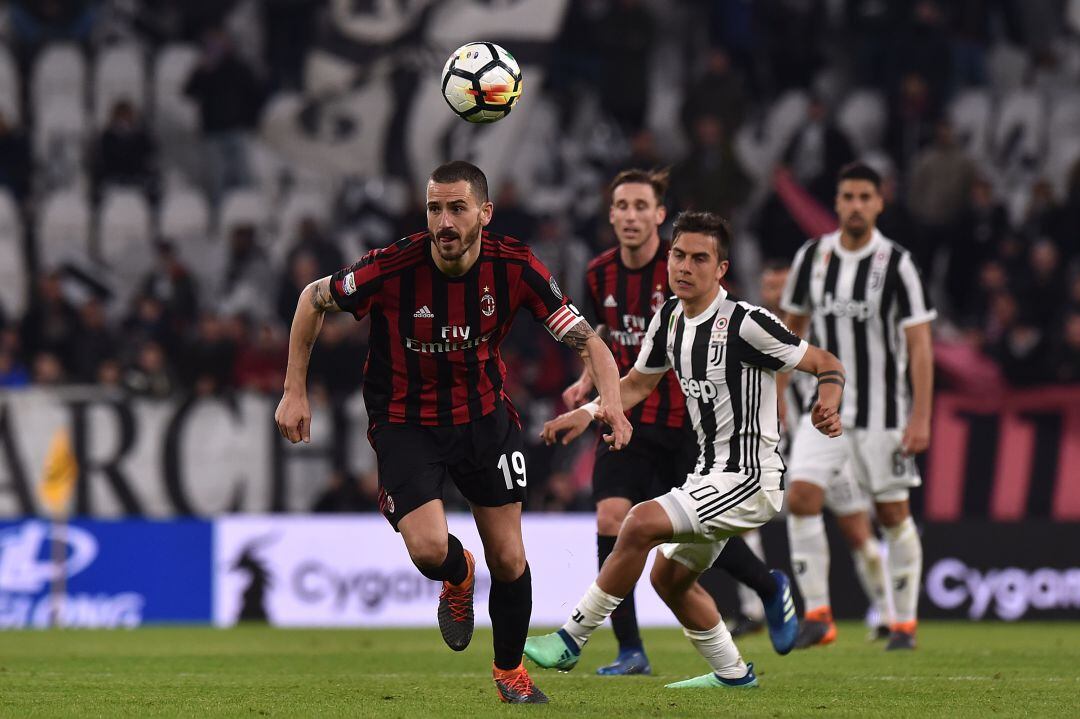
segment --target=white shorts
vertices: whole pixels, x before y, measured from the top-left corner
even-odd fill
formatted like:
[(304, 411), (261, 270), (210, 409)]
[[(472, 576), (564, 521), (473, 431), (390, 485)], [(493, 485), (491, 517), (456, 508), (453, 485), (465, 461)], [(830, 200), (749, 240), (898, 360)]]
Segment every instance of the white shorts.
[(779, 487), (780, 475), (755, 479), (742, 474), (718, 472), (703, 478), (696, 478), (656, 499), (671, 520), (674, 531), (672, 542), (662, 545), (659, 550), (665, 557), (677, 561), (699, 574), (709, 568), (721, 552), (728, 538), (759, 527), (769, 521), (783, 506), (783, 489), (762, 489), (762, 486)]
[[(913, 457), (904, 455), (901, 449), (902, 430), (875, 430), (846, 428), (839, 438), (830, 438), (815, 430), (808, 413), (801, 420), (795, 435), (788, 474), (792, 481), (807, 481), (825, 489), (827, 501), (832, 488), (835, 501), (850, 507), (857, 506), (857, 501), (846, 502), (854, 493), (844, 485), (853, 481), (876, 502), (894, 502), (908, 499), (910, 489), (922, 483)], [(842, 515), (849, 513), (830, 506), (834, 513)]]

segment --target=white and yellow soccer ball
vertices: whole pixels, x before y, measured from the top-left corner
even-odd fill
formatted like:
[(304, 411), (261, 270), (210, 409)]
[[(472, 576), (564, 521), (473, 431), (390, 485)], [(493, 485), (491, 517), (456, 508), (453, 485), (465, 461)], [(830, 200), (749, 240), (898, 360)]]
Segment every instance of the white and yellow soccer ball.
[(503, 48), (491, 42), (471, 42), (455, 50), (444, 65), (441, 83), (442, 93), (449, 106), (460, 117), (473, 123), (491, 123), (503, 118), (509, 113), (520, 97), (522, 90), (522, 75), (516, 59)]

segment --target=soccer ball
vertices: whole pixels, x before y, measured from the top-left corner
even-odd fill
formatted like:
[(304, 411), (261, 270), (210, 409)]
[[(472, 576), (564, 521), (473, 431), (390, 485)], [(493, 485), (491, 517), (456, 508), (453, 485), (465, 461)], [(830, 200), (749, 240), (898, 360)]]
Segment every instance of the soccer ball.
[(441, 86), (443, 95), (449, 106), (460, 117), (473, 123), (488, 123), (496, 121), (508, 115), (522, 93), (522, 77), (520, 69), (514, 57), (502, 47), (489, 42), (473, 42), (462, 46), (452, 53), (443, 68)]

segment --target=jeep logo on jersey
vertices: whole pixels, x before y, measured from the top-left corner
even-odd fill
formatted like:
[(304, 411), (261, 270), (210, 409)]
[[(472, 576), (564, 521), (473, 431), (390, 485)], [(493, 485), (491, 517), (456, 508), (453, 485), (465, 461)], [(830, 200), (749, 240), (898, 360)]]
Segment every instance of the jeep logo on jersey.
[(831, 315), (841, 318), (848, 318), (866, 321), (874, 314), (876, 308), (869, 301), (859, 300), (844, 300), (835, 298), (831, 293), (826, 293), (819, 311), (824, 315)]
[(686, 397), (694, 399), (700, 399), (703, 403), (707, 404), (718, 395), (718, 390), (714, 382), (703, 380), (689, 379), (680, 377), (679, 381), (682, 391)]

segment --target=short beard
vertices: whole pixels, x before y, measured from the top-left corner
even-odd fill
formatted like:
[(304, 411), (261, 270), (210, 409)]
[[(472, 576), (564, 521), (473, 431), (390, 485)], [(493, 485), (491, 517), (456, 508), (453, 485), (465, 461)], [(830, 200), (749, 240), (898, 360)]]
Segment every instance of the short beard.
[[(444, 261), (453, 262), (460, 260), (479, 239), (482, 228), (482, 223), (478, 220), (474, 228), (466, 235), (459, 237), (462, 243), (462, 247), (461, 251), (448, 253), (438, 241), (438, 236), (436, 236), (436, 247), (440, 256)], [(469, 236), (473, 239), (468, 240)]]
[(864, 224), (857, 228), (853, 228), (849, 223), (844, 229), (852, 238), (861, 240), (869, 231), (869, 225)]

